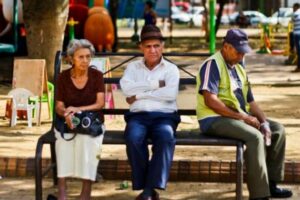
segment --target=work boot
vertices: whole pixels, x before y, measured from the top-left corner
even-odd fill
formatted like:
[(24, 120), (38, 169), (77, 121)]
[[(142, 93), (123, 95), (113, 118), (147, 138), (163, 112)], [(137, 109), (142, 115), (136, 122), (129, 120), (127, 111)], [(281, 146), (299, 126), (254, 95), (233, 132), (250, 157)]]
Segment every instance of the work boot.
[(278, 188), (276, 182), (272, 181), (270, 181), (270, 185), (269, 186), (272, 199), (273, 198), (288, 198), (292, 196), (293, 194), (291, 190), (286, 189)]

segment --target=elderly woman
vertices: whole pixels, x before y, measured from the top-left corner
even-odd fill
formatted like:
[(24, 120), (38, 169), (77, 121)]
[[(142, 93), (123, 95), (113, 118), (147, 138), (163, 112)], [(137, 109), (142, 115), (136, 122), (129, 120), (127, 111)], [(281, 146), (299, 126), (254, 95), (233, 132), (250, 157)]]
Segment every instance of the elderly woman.
[[(67, 130), (71, 130), (75, 128), (73, 120), (74, 114), (86, 111), (96, 111), (97, 114), (101, 122), (105, 121), (101, 110), (104, 106), (105, 102), (104, 97), (104, 89), (103, 74), (95, 69), (89, 67), (91, 59), (95, 51), (93, 46), (89, 41), (84, 39), (78, 40), (75, 39), (70, 42), (67, 49), (67, 54), (69, 57), (73, 67), (64, 71), (59, 75), (57, 82), (56, 108), (56, 113), (59, 119), (64, 121), (68, 127)], [(91, 193), (91, 187), (92, 181), (95, 181), (98, 162), (97, 155), (99, 154), (103, 139), (103, 134), (93, 137), (89, 135), (77, 134), (74, 139), (68, 140), (66, 139), (74, 137), (74, 133), (63, 133), (56, 128), (55, 137), (57, 138), (56, 143), (57, 166), (58, 186), (58, 199), (62, 200), (66, 198), (66, 177), (74, 177), (82, 179), (82, 188), (80, 196), (80, 200), (86, 200), (90, 199)]]

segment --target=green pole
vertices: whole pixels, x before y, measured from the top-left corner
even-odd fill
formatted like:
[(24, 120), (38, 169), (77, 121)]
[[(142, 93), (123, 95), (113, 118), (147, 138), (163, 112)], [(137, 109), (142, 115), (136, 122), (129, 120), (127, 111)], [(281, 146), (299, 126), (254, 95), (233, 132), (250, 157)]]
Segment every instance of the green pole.
[(89, 0), (88, 5), (89, 8), (92, 8), (94, 5), (94, 0)]
[(77, 22), (79, 21), (73, 21), (75, 20), (71, 17), (69, 21), (67, 23), (69, 27), (69, 39), (70, 41), (74, 39), (75, 39), (75, 30), (74, 26), (79, 23)]
[(209, 33), (210, 38), (210, 42), (209, 44), (210, 52), (211, 54), (215, 53), (216, 42), (215, 25), (216, 27), (215, 16), (215, 10), (216, 0), (209, 0), (209, 20), (210, 18), (209, 24), (210, 30), (209, 28), (210, 34)]
[(265, 13), (264, 4), (264, 0), (259, 0), (259, 8), (260, 12), (264, 14)]
[(74, 25), (69, 25), (69, 39), (70, 41), (74, 39), (75, 39), (75, 34)]

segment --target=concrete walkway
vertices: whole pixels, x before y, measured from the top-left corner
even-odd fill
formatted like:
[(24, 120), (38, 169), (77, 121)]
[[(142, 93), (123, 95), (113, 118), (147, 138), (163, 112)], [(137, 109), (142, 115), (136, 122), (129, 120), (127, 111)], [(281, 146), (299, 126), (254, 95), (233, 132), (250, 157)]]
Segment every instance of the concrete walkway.
[[(246, 56), (246, 70), (247, 70), (250, 82), (255, 85), (261, 85), (284, 86), (300, 86), (300, 73), (292, 73), (296, 66), (290, 65), (285, 65), (284, 63), (287, 58), (288, 57), (280, 55), (260, 54), (253, 53)], [(299, 92), (298, 94), (300, 94), (300, 90)]]
[[(235, 200), (235, 184), (211, 183), (187, 182), (170, 182), (166, 191), (159, 191), (162, 200)], [(35, 198), (34, 191), (34, 183), (33, 179), (25, 178), (9, 178), (0, 180), (0, 200), (32, 200)], [(139, 191), (132, 192), (131, 187), (129, 182), (129, 189), (120, 189), (120, 183), (123, 181), (105, 181), (93, 184), (92, 199), (111, 200), (133, 200), (138, 195)], [(80, 191), (81, 183), (75, 180), (70, 180), (68, 183), (68, 199), (73, 200), (78, 199)], [(57, 194), (57, 189), (52, 186), (51, 180), (47, 179), (44, 182), (44, 200), (48, 194)], [(300, 200), (300, 185), (281, 185), (294, 191), (294, 196), (288, 200)], [(244, 186), (244, 200), (248, 200), (248, 193), (245, 183)]]

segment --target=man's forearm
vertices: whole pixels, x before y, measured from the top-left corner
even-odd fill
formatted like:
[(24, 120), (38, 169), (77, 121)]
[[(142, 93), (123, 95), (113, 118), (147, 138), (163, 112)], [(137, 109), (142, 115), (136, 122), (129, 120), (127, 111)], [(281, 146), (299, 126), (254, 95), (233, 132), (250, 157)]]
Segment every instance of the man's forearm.
[(218, 99), (215, 99), (209, 103), (206, 104), (206, 105), (218, 114), (222, 115), (220, 116), (228, 117), (239, 120), (244, 120), (246, 114), (240, 113), (226, 106), (222, 101)]
[(241, 113), (234, 110), (235, 109), (230, 108), (223, 103), (217, 96), (217, 95), (207, 92), (209, 91), (204, 91), (203, 94), (205, 98), (205, 104), (211, 109), (218, 114), (219, 114), (222, 116), (231, 118), (239, 120), (243, 120), (246, 124), (250, 125), (258, 129), (260, 127), (260, 123), (257, 118), (249, 115), (245, 113)]
[(250, 113), (254, 116), (262, 123), (266, 121), (266, 117), (263, 111), (259, 108), (258, 104), (255, 104), (257, 103), (253, 101), (253, 102), (250, 103)]

